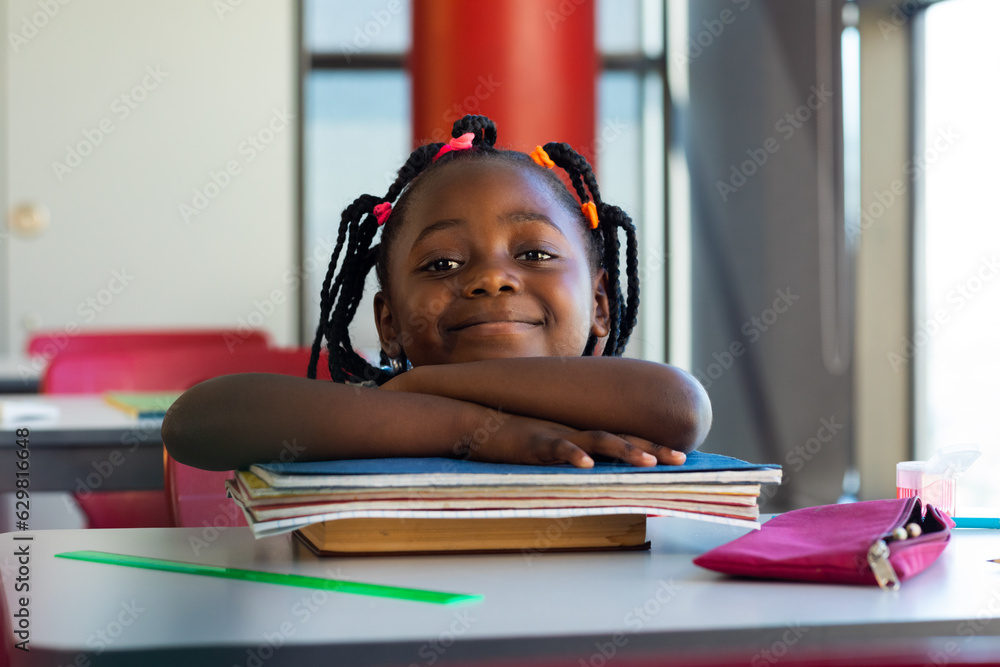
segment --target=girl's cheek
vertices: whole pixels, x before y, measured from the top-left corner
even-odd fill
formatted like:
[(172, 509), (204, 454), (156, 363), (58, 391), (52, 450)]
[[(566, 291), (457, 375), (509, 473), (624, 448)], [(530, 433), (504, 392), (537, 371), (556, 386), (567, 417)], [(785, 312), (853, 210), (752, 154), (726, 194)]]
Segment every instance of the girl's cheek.
[(416, 312), (413, 312), (408, 319), (408, 323), (412, 328), (416, 330), (416, 333), (421, 334), (427, 329), (428, 325), (426, 318)]

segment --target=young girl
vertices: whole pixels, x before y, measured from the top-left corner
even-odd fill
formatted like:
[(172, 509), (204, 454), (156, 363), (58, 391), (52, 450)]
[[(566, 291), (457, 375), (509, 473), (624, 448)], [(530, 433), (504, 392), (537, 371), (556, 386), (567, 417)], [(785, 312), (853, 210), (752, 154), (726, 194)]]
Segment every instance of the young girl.
[[(162, 435), (169, 452), (180, 462), (208, 469), (231, 469), (259, 461), (416, 456), (441, 456), (526, 464), (566, 463), (589, 468), (596, 454), (643, 466), (681, 463), (708, 433), (712, 414), (705, 390), (689, 374), (664, 364), (620, 358), (635, 323), (638, 300), (637, 253), (634, 226), (622, 209), (603, 203), (590, 164), (566, 144), (549, 143), (529, 155), (495, 148), (496, 126), (484, 116), (467, 116), (455, 123), (449, 144), (429, 144), (414, 150), (384, 197), (361, 195), (344, 211), (336, 245), (322, 289), (321, 314), (308, 375), (314, 379), (324, 337), (328, 344), (332, 383), (263, 373), (225, 376), (196, 385), (177, 400), (163, 422)], [(363, 293), (365, 277), (374, 265), (379, 285), (373, 309), (385, 368), (373, 367), (354, 351), (348, 331)], [(628, 282), (624, 304), (619, 279), (619, 227), (626, 232)], [(580, 201), (569, 192), (552, 167), (566, 171)]]

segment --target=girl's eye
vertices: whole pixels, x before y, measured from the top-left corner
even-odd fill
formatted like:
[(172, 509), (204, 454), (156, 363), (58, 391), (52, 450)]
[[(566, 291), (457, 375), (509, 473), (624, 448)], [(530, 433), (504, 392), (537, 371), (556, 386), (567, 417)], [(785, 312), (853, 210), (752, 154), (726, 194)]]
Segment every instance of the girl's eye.
[(456, 260), (441, 258), (432, 260), (432, 261), (425, 265), (424, 270), (433, 271), (446, 271), (458, 268), (459, 264)]
[(536, 249), (523, 252), (516, 258), (520, 259), (522, 258), (528, 261), (545, 261), (553, 259), (553, 255), (545, 251)]

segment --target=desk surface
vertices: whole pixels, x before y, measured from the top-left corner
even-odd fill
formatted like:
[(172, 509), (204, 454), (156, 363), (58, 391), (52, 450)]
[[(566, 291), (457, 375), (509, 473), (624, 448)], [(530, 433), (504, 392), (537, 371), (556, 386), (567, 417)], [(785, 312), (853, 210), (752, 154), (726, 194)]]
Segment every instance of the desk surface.
[(0, 441), (0, 448), (11, 448), (16, 445), (6, 436), (17, 428), (28, 427), (32, 435), (32, 445), (36, 447), (58, 446), (65, 444), (104, 444), (110, 439), (118, 441), (122, 433), (138, 429), (151, 429), (155, 423), (157, 432), (162, 418), (139, 418), (109, 404), (102, 395), (0, 395), (0, 400), (7, 402), (43, 403), (58, 408), (59, 417), (51, 419), (26, 419), (18, 421), (0, 421), (0, 431), (4, 436)]
[[(82, 650), (90, 660), (102, 649), (98, 664), (249, 664), (254, 651), (266, 666), (294, 664), (443, 665), (502, 659), (514, 663), (591, 665), (599, 667), (613, 654), (616, 665), (631, 665), (652, 655), (686, 656), (689, 664), (706, 664), (703, 656), (712, 655), (711, 664), (771, 664), (782, 656), (822, 654), (824, 661), (847, 645), (914, 655), (912, 664), (930, 663), (933, 652), (959, 647), (949, 658), (951, 665), (986, 655), (1000, 656), (1000, 622), (988, 622), (1000, 613), (1000, 566), (986, 561), (1000, 556), (1000, 531), (958, 530), (939, 562), (892, 593), (873, 587), (732, 580), (692, 565), (693, 556), (744, 533), (743, 529), (678, 519), (649, 519), (652, 552), (350, 558), (318, 559), (287, 535), (254, 541), (247, 529), (154, 529), (32, 532), (0, 535), (0, 564), (4, 588), (3, 621), (9, 624), (15, 600), (15, 538), (30, 535), (30, 655), (17, 652), (15, 664), (70, 664)], [(481, 602), (446, 606), (130, 568), (52, 558), (55, 552), (92, 549), (177, 560), (485, 595)], [(6, 650), (13, 644), (7, 624), (3, 640)]]
[[(163, 459), (161, 433), (162, 418), (138, 418), (110, 405), (100, 395), (0, 395), (0, 400), (15, 401), (45, 402), (59, 407), (59, 418), (50, 420), (0, 421), (0, 470), (13, 470), (16, 451), (15, 428), (28, 427), (32, 469), (31, 480), (33, 491), (75, 491), (81, 485), (91, 490), (152, 489), (163, 488)], [(13, 490), (14, 475), (0, 475), (0, 492)]]

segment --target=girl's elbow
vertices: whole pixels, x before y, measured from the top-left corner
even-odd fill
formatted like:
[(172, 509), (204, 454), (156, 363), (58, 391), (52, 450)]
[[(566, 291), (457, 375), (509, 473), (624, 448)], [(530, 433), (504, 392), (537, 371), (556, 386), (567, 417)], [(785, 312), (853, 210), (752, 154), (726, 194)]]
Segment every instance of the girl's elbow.
[(164, 447), (171, 458), (182, 464), (204, 469), (226, 469), (219, 468), (206, 458), (205, 454), (211, 451), (204, 446), (205, 423), (197, 408), (197, 401), (192, 401), (188, 395), (191, 390), (180, 396), (167, 411), (161, 426), (161, 437)]
[(688, 451), (696, 449), (704, 442), (711, 428), (713, 416), (710, 399), (701, 383), (692, 378), (694, 387), (688, 412), (689, 430), (690, 438)]
[(696, 449), (704, 442), (710, 430), (712, 421), (712, 410), (710, 400), (703, 386), (693, 376), (679, 369), (671, 368), (671, 377), (669, 382), (664, 383), (665, 390), (660, 399), (660, 407), (663, 421), (670, 425), (670, 431), (673, 436), (671, 444), (672, 448), (686, 453)]
[(164, 417), (161, 427), (161, 436), (163, 444), (170, 457), (177, 461), (186, 465), (193, 465), (197, 466), (197, 462), (193, 461), (191, 456), (194, 450), (192, 441), (194, 429), (190, 426), (190, 418), (183, 406), (181, 397), (169, 408)]

